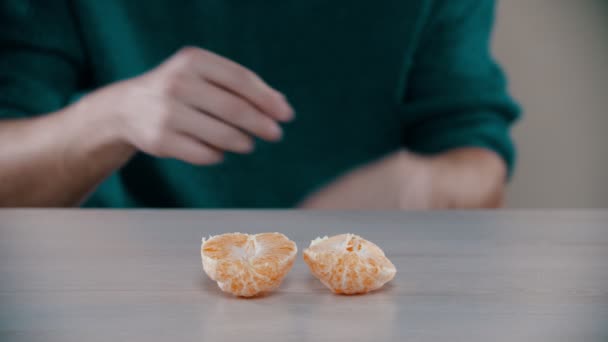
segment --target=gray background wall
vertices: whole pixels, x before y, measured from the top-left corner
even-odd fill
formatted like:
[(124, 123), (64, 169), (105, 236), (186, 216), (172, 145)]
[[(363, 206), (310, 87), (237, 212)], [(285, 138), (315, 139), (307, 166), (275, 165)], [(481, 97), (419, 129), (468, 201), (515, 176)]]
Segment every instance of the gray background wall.
[(608, 186), (605, 182), (608, 171), (608, 0), (500, 0), (499, 4), (498, 17), (494, 43), (495, 54), (509, 75), (512, 93), (525, 108), (525, 117), (513, 131), (519, 148), (519, 164), (508, 194), (508, 206), (518, 208), (572, 208), (608, 207)]

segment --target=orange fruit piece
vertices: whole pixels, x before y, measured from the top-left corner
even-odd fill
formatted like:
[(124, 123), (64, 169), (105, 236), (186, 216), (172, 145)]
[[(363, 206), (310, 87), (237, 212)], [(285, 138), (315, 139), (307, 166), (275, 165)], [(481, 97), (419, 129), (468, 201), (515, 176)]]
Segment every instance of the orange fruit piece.
[(318, 238), (312, 241), (309, 247), (304, 250), (304, 259), (313, 273), (321, 282), (335, 293), (340, 294), (356, 294), (365, 293), (378, 289), (395, 277), (396, 268), (377, 245), (356, 235), (350, 234), (342, 234), (331, 237)]
[(239, 233), (229, 233), (202, 239), (201, 253), (203, 269), (211, 279), (217, 282), (221, 290), (238, 296), (249, 297), (274, 290), (280, 285), (284, 277), (292, 267), (297, 253), (297, 245), (281, 233), (264, 233), (252, 235)]

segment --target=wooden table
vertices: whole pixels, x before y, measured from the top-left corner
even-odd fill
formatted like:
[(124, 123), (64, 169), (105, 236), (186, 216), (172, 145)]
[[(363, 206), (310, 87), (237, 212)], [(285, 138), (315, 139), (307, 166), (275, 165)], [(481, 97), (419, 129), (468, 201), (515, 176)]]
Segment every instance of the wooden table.
[[(94, 211), (72, 210), (0, 210), (0, 341), (54, 342), (89, 341), (389, 341), (608, 341), (608, 211), (478, 212), (395, 213), (272, 211)], [(202, 272), (199, 252), (201, 236), (235, 231), (248, 232), (280, 231), (296, 241), (301, 252), (315, 236), (350, 232), (360, 234), (380, 245), (398, 268), (397, 278), (382, 290), (363, 296), (340, 296), (332, 294), (311, 276), (300, 255), (293, 269), (280, 289), (267, 297), (245, 300), (225, 295)]]

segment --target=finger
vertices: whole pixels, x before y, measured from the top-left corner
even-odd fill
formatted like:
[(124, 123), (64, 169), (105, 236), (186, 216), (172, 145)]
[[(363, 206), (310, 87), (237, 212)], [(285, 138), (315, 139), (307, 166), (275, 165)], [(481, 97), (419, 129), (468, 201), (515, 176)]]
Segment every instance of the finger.
[(268, 85), (258, 76), (253, 72), (238, 64), (228, 59), (206, 50), (194, 48), (184, 50), (185, 57), (194, 61), (192, 64), (196, 69), (201, 77), (242, 97), (253, 104), (266, 114), (273, 118), (283, 121), (290, 121), (293, 117), (293, 110), (282, 94)]
[(219, 163), (223, 160), (223, 155), (221, 151), (186, 135), (174, 134), (170, 134), (164, 138), (163, 144), (159, 153), (161, 157), (168, 157), (177, 159), (196, 165), (211, 165)]
[(205, 113), (193, 109), (183, 104), (178, 104), (178, 110), (174, 116), (170, 124), (176, 131), (181, 132), (221, 150), (225, 150), (240, 153), (248, 153), (252, 151), (254, 146), (252, 139), (241, 131)]
[(223, 121), (256, 136), (269, 141), (276, 141), (281, 139), (282, 135), (282, 129), (274, 120), (263, 114), (259, 110), (243, 99), (212, 84), (205, 82), (198, 82), (198, 84), (184, 87), (182, 98), (186, 103), (195, 108), (210, 114)]

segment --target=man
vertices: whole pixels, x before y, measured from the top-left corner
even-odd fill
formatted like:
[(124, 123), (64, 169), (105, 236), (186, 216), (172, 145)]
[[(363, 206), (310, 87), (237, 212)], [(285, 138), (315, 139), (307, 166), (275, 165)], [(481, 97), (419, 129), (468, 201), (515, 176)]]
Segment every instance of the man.
[(183, 207), (275, 207), (416, 209), (499, 207), (514, 154), (508, 131), (519, 112), (505, 91), (505, 80), (488, 51), (494, 8), (493, 0), (464, 0), (298, 1), (175, 1), (13, 0), (0, 3), (0, 175), (0, 205), (8, 206)]

